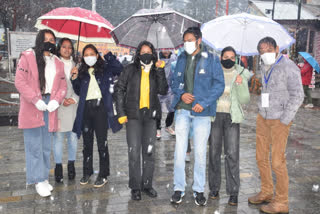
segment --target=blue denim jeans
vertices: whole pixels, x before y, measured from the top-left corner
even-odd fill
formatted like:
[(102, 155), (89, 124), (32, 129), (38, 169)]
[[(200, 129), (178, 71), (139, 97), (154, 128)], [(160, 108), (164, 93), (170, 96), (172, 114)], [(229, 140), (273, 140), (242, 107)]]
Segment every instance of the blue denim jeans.
[(192, 189), (197, 192), (204, 192), (206, 177), (206, 152), (208, 139), (210, 134), (211, 126), (211, 116), (192, 116), (190, 111), (181, 109), (175, 111), (176, 122), (175, 127), (176, 137), (176, 141), (174, 159), (174, 191), (185, 191), (186, 182), (185, 175), (185, 159), (188, 145), (188, 141), (189, 131), (191, 127), (193, 130), (194, 154), (194, 179)]
[[(52, 134), (48, 130), (48, 111), (43, 111), (44, 117), (45, 125), (40, 127), (28, 129), (23, 129), (24, 139), (25, 150), (26, 166), (26, 174), (27, 184), (33, 184), (44, 181), (44, 180), (48, 180), (49, 176), (50, 164), (51, 142)], [(50, 100), (50, 96), (46, 96), (48, 97), (43, 97), (43, 101), (47, 104)]]
[(71, 161), (75, 161), (76, 158), (77, 146), (78, 141), (76, 133), (72, 132), (73, 131), (70, 131), (66, 132), (58, 132), (54, 133), (53, 142), (54, 159), (56, 164), (60, 164), (62, 163), (63, 149), (63, 144), (65, 135), (67, 136), (68, 150), (68, 160)]

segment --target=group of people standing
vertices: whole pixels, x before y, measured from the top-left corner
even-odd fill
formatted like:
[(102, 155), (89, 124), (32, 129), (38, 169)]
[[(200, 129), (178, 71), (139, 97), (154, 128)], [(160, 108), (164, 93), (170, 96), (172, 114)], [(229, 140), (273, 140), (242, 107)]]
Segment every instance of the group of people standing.
[[(105, 54), (103, 60), (94, 45), (87, 45), (83, 50), (80, 68), (75, 67), (72, 41), (66, 38), (60, 40), (57, 53), (55, 49), (55, 36), (50, 30), (43, 30), (38, 33), (35, 47), (22, 53), (18, 64), (16, 76), (16, 86), (21, 95), (21, 103), (19, 115), (19, 128), (23, 129), (26, 155), (27, 184), (35, 184), (37, 192), (44, 197), (50, 195), (53, 188), (48, 182), (50, 165), (51, 136), (54, 140), (55, 178), (56, 182), (63, 182), (62, 161), (62, 143), (66, 134), (68, 138), (68, 177), (73, 180), (75, 176), (74, 162), (76, 158), (77, 138), (83, 137), (83, 176), (80, 180), (80, 184), (87, 184), (93, 172), (93, 140), (95, 132), (99, 155), (99, 173), (93, 186), (100, 187), (107, 183), (107, 178), (110, 174), (107, 129), (117, 132), (125, 124), (129, 163), (129, 186), (132, 200), (141, 200), (141, 191), (152, 197), (157, 197), (157, 192), (153, 187), (153, 174), (155, 166), (156, 139), (161, 119), (161, 106), (158, 95), (167, 96), (168, 90), (171, 101), (167, 108), (169, 112), (166, 125), (168, 132), (176, 136), (174, 159), (174, 193), (170, 199), (172, 203), (181, 204), (186, 191), (185, 163), (188, 147), (189, 138), (192, 137), (194, 150), (193, 195), (197, 205), (204, 206), (207, 202), (205, 195), (207, 142), (209, 141), (209, 155), (208, 176), (211, 200), (218, 198), (221, 184), (221, 153), (224, 146), (225, 160), (226, 188), (230, 205), (237, 205), (240, 185), (239, 158), (240, 134), (240, 123), (245, 119), (241, 105), (250, 102), (248, 83), (250, 72), (236, 63), (237, 59), (236, 51), (231, 47), (227, 47), (222, 50), (220, 58), (207, 49), (202, 42), (202, 35), (199, 27), (190, 27), (183, 33), (184, 51), (179, 55), (173, 72), (167, 72), (165, 66), (171, 66), (170, 56), (164, 56), (165, 60), (159, 60), (154, 45), (147, 41), (142, 41), (137, 48), (133, 62), (123, 67), (110, 52)], [(256, 157), (261, 179), (261, 192), (247, 200), (252, 204), (270, 203), (261, 207), (262, 211), (269, 213), (288, 212), (288, 177), (285, 154), (287, 139), (293, 119), (303, 99), (300, 71), (294, 63), (280, 54), (275, 40), (269, 36), (261, 40), (257, 46), (262, 60), (262, 75), (264, 79), (257, 120)], [(271, 169), (276, 173), (276, 192), (274, 196)], [(113, 80), (115, 76), (119, 76), (115, 87)], [(112, 105), (114, 100), (116, 107), (116, 115)], [(272, 165), (268, 158), (272, 152)], [(175, 131), (171, 126), (175, 120)]]
[(75, 65), (74, 48), (71, 40), (67, 38), (61, 38), (56, 49), (56, 39), (54, 33), (49, 30), (40, 30), (36, 38), (35, 47), (22, 52), (17, 68), (15, 84), (20, 94), (19, 129), (23, 129), (26, 163), (27, 184), (34, 184), (38, 194), (43, 197), (50, 196), (53, 187), (49, 182), (50, 159), (51, 147), (53, 147), (55, 166), (54, 174), (56, 183), (63, 182), (63, 167), (62, 162), (64, 137), (67, 137), (68, 149), (68, 177), (71, 181), (76, 177), (75, 163), (77, 150), (78, 138), (83, 137), (83, 176), (80, 181), (81, 184), (87, 184), (93, 172), (93, 152), (94, 132), (96, 135), (99, 154), (99, 174), (94, 184), (95, 187), (102, 187), (106, 182), (109, 175), (109, 156), (107, 138), (107, 131), (109, 127), (115, 132), (123, 127), (118, 123), (114, 114), (112, 97), (110, 92), (113, 87), (113, 77), (120, 74), (123, 68), (120, 62), (110, 53), (104, 55), (105, 61), (101, 58), (96, 47), (90, 44), (84, 47), (79, 70)]

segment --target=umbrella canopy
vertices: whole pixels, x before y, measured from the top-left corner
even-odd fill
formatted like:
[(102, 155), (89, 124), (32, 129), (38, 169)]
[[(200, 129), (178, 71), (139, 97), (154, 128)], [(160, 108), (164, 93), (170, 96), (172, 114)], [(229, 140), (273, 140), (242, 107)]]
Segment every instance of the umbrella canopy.
[(232, 46), (236, 50), (237, 54), (241, 55), (246, 56), (258, 55), (257, 45), (260, 40), (265, 37), (269, 36), (275, 39), (280, 50), (281, 51), (294, 43), (295, 39), (291, 37), (289, 33), (278, 23), (270, 19), (265, 17), (252, 15), (244, 13), (233, 15), (223, 16), (203, 24), (201, 28), (203, 36), (203, 41), (216, 50), (220, 51), (227, 46)]
[(159, 9), (142, 9), (117, 26), (111, 33), (116, 43), (120, 45), (129, 47), (133, 48), (137, 48), (138, 44), (143, 40), (147, 40), (153, 44), (156, 49), (174, 49), (178, 47), (183, 44), (182, 37), (185, 30), (190, 27), (200, 26), (200, 22), (180, 13), (168, 8), (163, 8)]
[(110, 36), (110, 31), (114, 28), (113, 25), (97, 13), (89, 10), (83, 9), (78, 7), (74, 8), (61, 7), (55, 9), (40, 17), (37, 20), (35, 27), (39, 29), (49, 29), (53, 31), (57, 37), (67, 37), (74, 40), (79, 40), (85, 42), (108, 42), (110, 43), (114, 42), (111, 35)]
[(320, 68), (318, 63), (309, 53), (305, 52), (299, 52), (300, 55), (315, 69), (317, 73), (320, 73)]

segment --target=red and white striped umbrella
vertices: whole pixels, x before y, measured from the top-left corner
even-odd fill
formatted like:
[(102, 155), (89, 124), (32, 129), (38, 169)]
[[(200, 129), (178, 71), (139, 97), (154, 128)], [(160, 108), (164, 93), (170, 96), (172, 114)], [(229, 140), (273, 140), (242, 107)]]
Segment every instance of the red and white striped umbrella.
[(67, 37), (71, 39), (80, 41), (85, 42), (102, 42), (113, 43), (114, 41), (110, 33), (114, 28), (112, 24), (104, 18), (97, 13), (89, 10), (83, 9), (79, 7), (73, 8), (61, 7), (53, 10), (38, 18), (35, 27), (39, 29), (49, 29), (53, 31), (57, 37)]

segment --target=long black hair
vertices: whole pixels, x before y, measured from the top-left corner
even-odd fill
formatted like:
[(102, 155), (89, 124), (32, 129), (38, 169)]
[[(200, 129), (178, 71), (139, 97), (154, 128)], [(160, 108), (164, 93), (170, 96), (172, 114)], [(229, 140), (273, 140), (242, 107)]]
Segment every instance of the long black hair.
[(56, 42), (56, 38), (54, 34), (51, 30), (47, 29), (42, 29), (44, 30), (40, 30), (36, 37), (35, 46), (33, 47), (36, 57), (37, 66), (39, 75), (40, 89), (43, 94), (45, 90), (45, 87), (46, 83), (45, 78), (45, 67), (46, 65), (45, 60), (43, 55), (44, 49), (45, 33), (50, 33), (54, 38)]
[(79, 75), (81, 79), (87, 72), (88, 74), (88, 69), (91, 67), (87, 65), (84, 60), (84, 54), (86, 50), (90, 48), (90, 49), (94, 50), (95, 53), (98, 54), (98, 58), (97, 61), (93, 67), (94, 67), (94, 72), (96, 73), (103, 72), (103, 67), (104, 61), (100, 55), (97, 49), (94, 45), (90, 44), (89, 44), (85, 46), (82, 52), (82, 56), (81, 63), (79, 70)]
[(57, 55), (60, 59), (61, 56), (60, 51), (62, 45), (64, 41), (66, 41), (70, 42), (72, 48), (72, 52), (71, 55), (74, 62), (75, 62), (75, 52), (73, 44), (71, 40), (71, 39), (65, 37), (59, 40), (61, 41), (58, 42), (57, 49)]
[(156, 51), (153, 45), (153, 44), (148, 41), (144, 40), (145, 41), (140, 42), (137, 48), (136, 53), (134, 57), (134, 63), (138, 66), (140, 67), (141, 66), (140, 59), (140, 52), (143, 46), (147, 46), (152, 50), (153, 60), (152, 59), (153, 63), (153, 67), (158, 60), (157, 52)]

